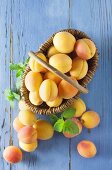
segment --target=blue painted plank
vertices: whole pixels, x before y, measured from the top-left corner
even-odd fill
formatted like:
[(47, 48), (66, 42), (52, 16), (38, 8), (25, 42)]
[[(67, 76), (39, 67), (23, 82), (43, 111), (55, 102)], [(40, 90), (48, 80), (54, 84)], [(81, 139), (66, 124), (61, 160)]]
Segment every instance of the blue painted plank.
[[(88, 95), (83, 96), (87, 104), (88, 108), (96, 111), (100, 114), (101, 118), (101, 122), (99, 127), (94, 129), (90, 134), (85, 129), (82, 134), (76, 138), (72, 139), (71, 150), (71, 169), (74, 170), (96, 170), (96, 169), (100, 170), (104, 170), (106, 169), (111, 170), (112, 166), (112, 156), (111, 152), (112, 148), (112, 120), (112, 85), (111, 87), (112, 81), (111, 75), (112, 73), (112, 41), (111, 43), (112, 37), (112, 21), (111, 17), (112, 13), (112, 0), (103, 1), (97, 0), (99, 1), (92, 0), (94, 1), (86, 0), (87, 1), (80, 0), (80, 1), (76, 0), (71, 2), (71, 27), (79, 29), (87, 33), (95, 42), (99, 50), (100, 56), (99, 62), (99, 66), (95, 76), (93, 80), (88, 87), (90, 91)], [(76, 147), (79, 141), (84, 139), (92, 140), (96, 145), (98, 151), (96, 157), (91, 159), (87, 159), (81, 158), (77, 152)]]

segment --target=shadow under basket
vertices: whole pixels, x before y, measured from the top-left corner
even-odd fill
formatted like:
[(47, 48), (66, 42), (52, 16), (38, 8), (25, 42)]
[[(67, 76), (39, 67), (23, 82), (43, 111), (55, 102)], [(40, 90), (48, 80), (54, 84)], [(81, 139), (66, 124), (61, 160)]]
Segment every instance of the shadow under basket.
[[(29, 99), (29, 92), (26, 87), (25, 84), (25, 77), (29, 71), (31, 71), (30, 67), (28, 66), (27, 66), (24, 72), (22, 79), (22, 83), (21, 90), (20, 88), (22, 98), (24, 99), (27, 106), (35, 113), (39, 114), (48, 115), (58, 113), (63, 111), (67, 108), (70, 107), (74, 100), (74, 98), (78, 98), (80, 94), (78, 93), (75, 97), (70, 99), (64, 100), (63, 101), (61, 105), (57, 107), (53, 107), (51, 108), (48, 106), (47, 106), (45, 102), (39, 106), (36, 106), (31, 103)], [(96, 50), (94, 57), (87, 61), (88, 63), (88, 71), (86, 76), (78, 82), (84, 87), (87, 87), (87, 85), (92, 79), (95, 73), (96, 69), (98, 65), (98, 50)], [(65, 31), (71, 33), (76, 39), (77, 40), (82, 38), (86, 38), (90, 39), (85, 33), (78, 30), (72, 29), (71, 29), (60, 30), (62, 31)], [(53, 38), (54, 36), (57, 32), (56, 32), (40, 47), (38, 52), (41, 52), (45, 54), (46, 56), (48, 48), (53, 45)], [(59, 32), (61, 31), (57, 31)]]

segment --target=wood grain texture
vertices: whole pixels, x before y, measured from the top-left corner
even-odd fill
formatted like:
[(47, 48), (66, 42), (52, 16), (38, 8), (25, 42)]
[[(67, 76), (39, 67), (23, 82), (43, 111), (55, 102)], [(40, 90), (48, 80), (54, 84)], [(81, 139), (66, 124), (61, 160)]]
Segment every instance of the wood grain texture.
[[(104, 170), (106, 169), (111, 170), (112, 166), (112, 152), (111, 154), (112, 146), (112, 132), (111, 134), (112, 126), (112, 80), (111, 76), (112, 72), (112, 19), (112, 1), (110, 0), (71, 0), (62, 0), (64, 1), (56, 0), (39, 0), (41, 1), (33, 0), (0, 0), (0, 74), (0, 108), (1, 112), (0, 117), (0, 170), (34, 170), (32, 169), (41, 170), (91, 170)], [(100, 53), (99, 67), (95, 76), (89, 86), (90, 94), (83, 96), (87, 104), (88, 108), (97, 111), (101, 116), (101, 122), (100, 126), (89, 133), (85, 129), (80, 136), (69, 141), (69, 140), (56, 133), (54, 138), (48, 141), (40, 141), (38, 150), (32, 153), (24, 153), (23, 161), (19, 164), (11, 166), (4, 161), (2, 157), (2, 152), (6, 146), (12, 143), (18, 147), (17, 133), (12, 129), (12, 122), (18, 113), (18, 107), (17, 102), (14, 110), (11, 110), (8, 103), (4, 98), (3, 92), (6, 87), (10, 87), (14, 88), (15, 77), (16, 76), (9, 71), (9, 62), (23, 62), (27, 56), (27, 52), (30, 50), (36, 51), (43, 42), (54, 32), (69, 27), (75, 28), (85, 32), (95, 41)], [(84, 159), (79, 156), (76, 150), (77, 143), (82, 139), (86, 139), (94, 141), (98, 149), (97, 157), (90, 159)]]

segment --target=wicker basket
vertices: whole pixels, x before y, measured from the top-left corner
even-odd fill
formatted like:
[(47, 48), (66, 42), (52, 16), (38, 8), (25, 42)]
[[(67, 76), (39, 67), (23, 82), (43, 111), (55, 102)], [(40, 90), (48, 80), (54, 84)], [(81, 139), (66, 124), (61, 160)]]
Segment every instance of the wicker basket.
[[(30, 101), (29, 98), (29, 91), (26, 89), (24, 80), (26, 75), (30, 70), (29, 66), (27, 66), (23, 75), (22, 80), (21, 94), (26, 103), (33, 112), (36, 113), (40, 114), (47, 115), (53, 114), (61, 112), (65, 109), (69, 107), (73, 103), (74, 99), (74, 98), (79, 97), (79, 94), (73, 98), (67, 100), (63, 100), (62, 104), (60, 106), (51, 108), (44, 103), (42, 105), (38, 106), (33, 105)], [(96, 50), (96, 52), (93, 58), (89, 60), (88, 61), (88, 71), (86, 76), (78, 82), (83, 86), (86, 87), (88, 83), (92, 80), (93, 77), (95, 72), (98, 65), (98, 50)], [(41, 52), (45, 54), (46, 55), (48, 49), (53, 43), (53, 38), (56, 33), (55, 33), (39, 48), (39, 52)], [(78, 30), (70, 29), (61, 30), (61, 31), (65, 31), (69, 32), (73, 35), (74, 35), (76, 39), (87, 38), (91, 39), (85, 34), (85, 33)]]

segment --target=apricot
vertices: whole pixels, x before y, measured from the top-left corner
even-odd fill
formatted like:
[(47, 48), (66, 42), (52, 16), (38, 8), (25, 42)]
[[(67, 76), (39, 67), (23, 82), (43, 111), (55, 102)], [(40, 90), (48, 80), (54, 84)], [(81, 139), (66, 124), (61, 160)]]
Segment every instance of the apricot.
[(42, 100), (47, 102), (48, 101), (52, 101), (57, 97), (58, 93), (58, 89), (56, 84), (53, 80), (47, 79), (43, 81), (41, 85), (39, 90), (39, 94)]
[(9, 146), (6, 148), (5, 149), (3, 152), (3, 157), (7, 162), (12, 164), (20, 162), (22, 159), (22, 152), (18, 147), (14, 146)]
[(73, 120), (77, 125), (79, 129), (79, 133), (78, 133), (74, 135), (70, 134), (67, 132), (65, 132), (63, 133), (65, 137), (70, 138), (72, 138), (78, 135), (82, 132), (82, 126), (81, 122), (77, 119), (75, 118), (70, 119)]
[(74, 77), (78, 80), (79, 80), (85, 77), (87, 73), (88, 69), (88, 64), (86, 60), (83, 60), (77, 57), (75, 58), (74, 58), (72, 63), (72, 67), (70, 71), (70, 75)]
[(40, 99), (39, 91), (33, 91), (35, 92), (30, 92), (29, 94), (29, 98), (30, 102), (34, 105), (41, 105), (43, 102), (41, 98)]
[(18, 117), (16, 117), (13, 122), (13, 127), (16, 131), (17, 132), (22, 128), (25, 126), (20, 122)]
[(48, 58), (49, 58), (54, 55), (60, 53), (59, 50), (58, 52), (54, 46), (51, 46), (48, 50), (47, 54)]
[(23, 99), (22, 98), (19, 102), (19, 109), (22, 110), (29, 110), (29, 107), (28, 107)]
[(53, 127), (48, 121), (44, 120), (37, 120), (37, 122), (33, 125), (33, 129), (34, 127), (37, 131), (38, 135), (38, 139), (43, 140), (47, 140), (53, 137), (54, 132), (54, 128)]
[(94, 42), (89, 39), (85, 38), (81, 39), (80, 39), (76, 41), (75, 46), (75, 50), (78, 56), (83, 59), (86, 60), (90, 59), (94, 56), (96, 51), (96, 47), (94, 43)]
[(26, 111), (20, 111), (18, 117), (20, 122), (24, 125), (33, 125), (34, 124), (36, 120), (36, 116), (33, 112), (29, 110), (24, 110)]
[(23, 142), (26, 143), (32, 143), (36, 141), (37, 139), (37, 131), (31, 126), (27, 126), (23, 127), (23, 128), (19, 130), (18, 135), (18, 139)]
[(30, 91), (35, 91), (39, 89), (40, 85), (42, 82), (42, 77), (40, 73), (31, 71), (29, 72), (28, 73), (25, 78), (25, 84), (26, 88)]
[(93, 142), (85, 140), (84, 140), (80, 142), (77, 146), (78, 153), (83, 157), (86, 158), (91, 158), (95, 156), (97, 151), (95, 144)]
[(63, 99), (62, 98), (58, 96), (55, 100), (46, 102), (46, 104), (50, 107), (57, 107), (62, 103)]
[(82, 115), (81, 120), (83, 124), (83, 126), (87, 127), (85, 128), (91, 128), (89, 129), (94, 128), (99, 125), (100, 121), (100, 116), (98, 115), (99, 114), (93, 111), (88, 111), (86, 112)]
[(62, 79), (55, 74), (49, 71), (45, 73), (44, 78), (45, 79), (49, 79), (53, 80), (56, 84), (59, 84), (61, 80)]
[[(48, 70), (45, 68), (41, 65), (34, 59), (31, 57), (29, 61), (29, 65), (31, 70), (34, 72), (40, 72), (44, 73)], [(47, 62), (47, 60), (44, 54), (42, 53), (36, 53), (36, 55), (44, 61)]]
[(67, 73), (69, 70), (70, 72), (70, 70), (72, 67), (72, 61), (71, 59), (68, 55), (64, 54), (60, 54), (62, 53), (51, 56), (49, 60), (49, 64), (53, 66), (53, 67), (57, 69), (63, 73)]
[(32, 142), (34, 143), (27, 144), (21, 141), (19, 141), (19, 145), (21, 149), (27, 152), (33, 152), (35, 149), (36, 151), (36, 149), (38, 146), (38, 141)]
[(71, 107), (73, 107), (75, 110), (76, 108), (75, 115), (74, 117), (80, 117), (86, 110), (86, 106), (84, 102), (81, 98), (77, 98), (79, 99), (74, 99), (74, 102)]
[(67, 81), (63, 80), (59, 83), (58, 89), (59, 91), (59, 96), (65, 99), (69, 99), (73, 97), (78, 93), (78, 89), (69, 84)]
[(56, 33), (53, 39), (53, 43), (55, 47), (59, 52), (64, 53), (71, 53), (73, 51), (76, 40), (74, 36), (70, 33), (65, 31), (61, 32)]

